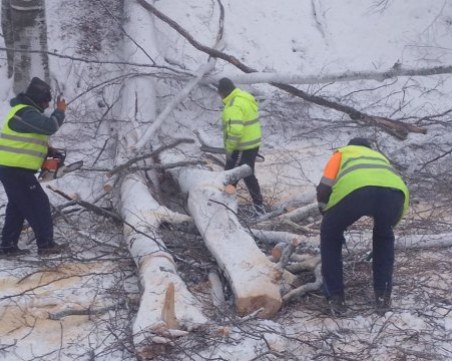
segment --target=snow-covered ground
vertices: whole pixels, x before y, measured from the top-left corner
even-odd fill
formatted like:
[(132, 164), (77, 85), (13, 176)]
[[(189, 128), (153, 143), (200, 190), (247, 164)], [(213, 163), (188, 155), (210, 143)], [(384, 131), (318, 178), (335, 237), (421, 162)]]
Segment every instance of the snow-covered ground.
[[(266, 162), (257, 163), (256, 172), (269, 208), (313, 190), (332, 150), (358, 135), (371, 137), (402, 171), (412, 190), (412, 208), (396, 233), (400, 239), (396, 260), (393, 310), (382, 317), (375, 314), (372, 306), (371, 265), (363, 259), (370, 244), (370, 222), (363, 220), (347, 234), (349, 247), (344, 253), (349, 316), (339, 320), (325, 314), (326, 303), (319, 291), (287, 304), (270, 320), (237, 317), (230, 301), (221, 309), (214, 309), (209, 299), (208, 269), (216, 267), (199, 237), (174, 229), (166, 230), (164, 238), (190, 291), (202, 301), (214, 326), (175, 340), (173, 347), (155, 348), (158, 360), (388, 360), (452, 360), (452, 300), (452, 270), (450, 240), (449, 180), (450, 150), (449, 107), (452, 87), (449, 74), (426, 77), (401, 77), (384, 81), (366, 80), (300, 85), (300, 89), (355, 108), (366, 113), (406, 121), (427, 128), (427, 135), (411, 134), (403, 142), (375, 127), (358, 125), (345, 114), (315, 105), (262, 83), (237, 85), (255, 93), (260, 100), (264, 139), (261, 152)], [(111, 169), (119, 141), (113, 138), (111, 129), (124, 127), (132, 121), (140, 129), (154, 121), (150, 108), (159, 114), (198, 69), (209, 58), (162, 21), (154, 19), (156, 44), (152, 44), (152, 16), (137, 4), (129, 2), (123, 15), (121, 1), (104, 2), (46, 0), (49, 51), (69, 56), (65, 58), (49, 56), (52, 83), (70, 102), (67, 120), (52, 142), (68, 149), (68, 161), (85, 160), (84, 170), (47, 185), (109, 210), (115, 210), (115, 194), (104, 194), (105, 171)], [(311, 77), (358, 71), (384, 72), (393, 67), (420, 68), (452, 65), (452, 3), (445, 1), (374, 0), (244, 1), (167, 0), (154, 2), (156, 7), (186, 30), (197, 41), (209, 47), (216, 43), (221, 3), (224, 7), (224, 39), (221, 50), (259, 72)], [(32, 232), (25, 230), (20, 245), (32, 249), (31, 256), (18, 260), (0, 260), (0, 360), (135, 360), (131, 334), (140, 296), (138, 272), (123, 243), (121, 225), (104, 215), (96, 214), (72, 203), (46, 187), (55, 209), (55, 231), (57, 240), (70, 243), (71, 252), (61, 258), (44, 261), (37, 258)], [(221, 145), (220, 111), (222, 102), (211, 85), (203, 83), (171, 113), (149, 145), (155, 148), (175, 138), (195, 138), (194, 129), (204, 132), (212, 145)], [(131, 118), (126, 120), (111, 112), (121, 83), (139, 71), (144, 79), (151, 79), (156, 89), (142, 87), (144, 104), (131, 103), (123, 113)], [(167, 173), (160, 178), (163, 199), (175, 210), (184, 212), (184, 199)], [(0, 57), (0, 112), (5, 116), (12, 93), (11, 80), (7, 78), (5, 57)], [(304, 231), (279, 224), (278, 228), (301, 234), (315, 253), (319, 216), (304, 223)], [(207, 160), (213, 169), (222, 169), (202, 154), (197, 143), (178, 148), (171, 156), (188, 160)], [(228, 76), (239, 79), (243, 72), (221, 59), (207, 79)], [(122, 52), (133, 47), (132, 40), (139, 42), (142, 63), (157, 63), (157, 67), (112, 64), (138, 58)], [(403, 245), (419, 239), (435, 241), (436, 249), (406, 250)], [(238, 191), (240, 208), (247, 210), (248, 192), (241, 186)], [(129, 21), (130, 33), (123, 33), (121, 21)], [(1, 190), (0, 214), (4, 214), (5, 196)], [(301, 274), (303, 282), (312, 282), (312, 273)], [(440, 161), (423, 166), (438, 156)], [(97, 60), (87, 63), (79, 58)]]

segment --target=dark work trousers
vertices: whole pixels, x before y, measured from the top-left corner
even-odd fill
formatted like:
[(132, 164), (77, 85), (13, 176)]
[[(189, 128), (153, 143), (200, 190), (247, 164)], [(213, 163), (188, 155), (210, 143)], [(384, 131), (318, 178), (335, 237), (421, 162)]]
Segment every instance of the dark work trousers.
[(344, 294), (342, 252), (342, 246), (345, 241), (344, 232), (347, 228), (363, 216), (370, 216), (374, 219), (373, 234), (373, 280), (374, 290), (390, 294), (392, 290), (392, 280), (394, 260), (394, 237), (393, 228), (401, 216), (403, 210), (404, 200), (404, 193), (393, 188), (373, 187), (364, 187), (351, 193), (330, 209), (325, 212), (321, 225), (321, 248), (322, 272), (326, 297)]
[(53, 225), (51, 215), (49, 199), (34, 175), (35, 171), (18, 168), (8, 167), (0, 167), (0, 180), (3, 184), (8, 200), (6, 210), (4, 226), (2, 232), (2, 241), (1, 248), (16, 247), (20, 236), (25, 218), (33, 230), (37, 241), (38, 248), (45, 246), (53, 242)]
[(263, 199), (261, 193), (260, 187), (257, 179), (254, 174), (255, 161), (260, 147), (252, 149), (241, 151), (233, 151), (231, 158), (226, 161), (225, 170), (229, 170), (241, 165), (246, 164), (250, 166), (253, 171), (253, 174), (249, 176), (244, 178), (245, 183), (248, 190), (251, 196), (254, 206), (261, 206), (263, 203)]

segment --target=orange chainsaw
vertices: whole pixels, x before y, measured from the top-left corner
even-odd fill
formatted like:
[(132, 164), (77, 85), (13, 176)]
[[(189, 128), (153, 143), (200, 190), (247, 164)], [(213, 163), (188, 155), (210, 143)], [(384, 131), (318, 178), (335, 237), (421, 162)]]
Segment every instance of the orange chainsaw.
[(40, 173), (38, 177), (39, 181), (49, 181), (55, 179), (60, 178), (66, 174), (74, 171), (79, 169), (84, 165), (82, 160), (66, 165), (64, 163), (66, 156), (66, 150), (62, 149), (52, 148), (49, 147), (47, 155), (41, 167)]

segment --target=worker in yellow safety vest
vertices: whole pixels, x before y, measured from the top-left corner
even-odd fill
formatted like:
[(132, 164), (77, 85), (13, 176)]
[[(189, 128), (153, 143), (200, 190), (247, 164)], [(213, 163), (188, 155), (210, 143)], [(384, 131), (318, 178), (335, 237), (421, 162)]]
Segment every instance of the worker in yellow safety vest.
[(353, 138), (346, 146), (338, 149), (329, 160), (317, 189), (317, 198), (320, 211), (323, 215), (320, 238), (323, 284), (325, 294), (329, 302), (331, 312), (334, 316), (346, 313), (343, 279), (342, 247), (345, 242), (344, 231), (351, 225), (363, 216), (370, 216), (374, 220), (372, 245), (373, 279), (376, 307), (378, 313), (382, 313), (390, 308), (394, 259), (394, 235), (393, 228), (400, 220), (408, 208), (409, 200), (409, 191), (401, 177), (383, 154), (372, 149), (369, 140), (365, 138)]
[(256, 159), (261, 143), (261, 127), (259, 116), (258, 104), (254, 97), (250, 93), (237, 88), (229, 78), (221, 78), (218, 85), (218, 90), (223, 102), (222, 123), (226, 160), (225, 171), (241, 165), (246, 164), (250, 166), (254, 174), (244, 178), (244, 180), (252, 199), (255, 211), (259, 216), (265, 212), (259, 183), (254, 173)]
[(53, 233), (53, 225), (49, 200), (34, 174), (41, 168), (49, 150), (48, 144), (49, 136), (57, 131), (64, 121), (66, 108), (66, 101), (57, 97), (56, 108), (49, 117), (43, 113), (52, 99), (50, 86), (41, 79), (34, 77), (24, 93), (20, 93), (10, 101), (11, 109), (7, 115), (0, 134), (0, 180), (4, 187), (8, 200), (1, 237), (0, 254), (4, 256), (14, 256), (29, 253), (27, 249), (19, 249), (18, 242), (25, 219), (34, 231), (38, 248), (38, 254), (45, 254), (60, 253), (64, 246), (54, 242)]

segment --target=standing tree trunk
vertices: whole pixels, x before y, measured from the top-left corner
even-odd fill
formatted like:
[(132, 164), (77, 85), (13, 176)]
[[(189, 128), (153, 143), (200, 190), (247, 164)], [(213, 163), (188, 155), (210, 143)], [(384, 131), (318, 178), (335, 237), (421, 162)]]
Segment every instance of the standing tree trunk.
[[(5, 39), (6, 47), (21, 50), (20, 52), (8, 52), (8, 70), (13, 69), (14, 83), (13, 90), (17, 93), (24, 91), (32, 77), (37, 76), (50, 83), (48, 64), (47, 47), (47, 28), (45, 14), (45, 0), (10, 0), (10, 5), (2, 6), (2, 10), (7, 10), (11, 17), (10, 22), (4, 19), (4, 28), (8, 31)], [(40, 52), (27, 53), (22, 50), (39, 50)]]
[[(151, 194), (144, 172), (140, 171), (133, 173), (126, 169), (117, 176), (116, 185), (113, 189), (117, 193), (118, 209), (125, 222), (124, 233), (126, 244), (139, 270), (142, 294), (139, 309), (133, 327), (133, 340), (137, 354), (142, 358), (151, 357), (159, 348), (155, 346), (156, 343), (169, 344), (174, 336), (182, 335), (207, 321), (201, 310), (200, 305), (179, 276), (173, 258), (166, 248), (159, 233), (159, 227), (162, 221), (175, 220), (179, 217), (186, 220), (187, 216), (178, 215), (159, 204)], [(128, 120), (128, 124), (124, 122), (116, 130), (119, 143), (115, 161), (116, 165), (123, 164), (133, 155), (132, 150), (138, 139), (142, 136), (140, 126), (143, 116), (155, 118), (156, 109), (154, 84), (151, 77), (135, 77), (125, 81), (119, 93), (120, 99), (115, 110), (119, 119)], [(124, 25), (126, 32), (133, 41), (125, 42), (124, 54), (131, 57), (130, 61), (147, 62), (158, 55), (154, 33), (154, 25), (150, 16), (138, 16), (139, 7), (133, 2), (125, 2), (126, 18), (134, 19), (140, 18), (142, 28), (128, 22)], [(144, 160), (139, 165), (145, 165)], [(141, 29), (146, 29), (145, 34)]]

